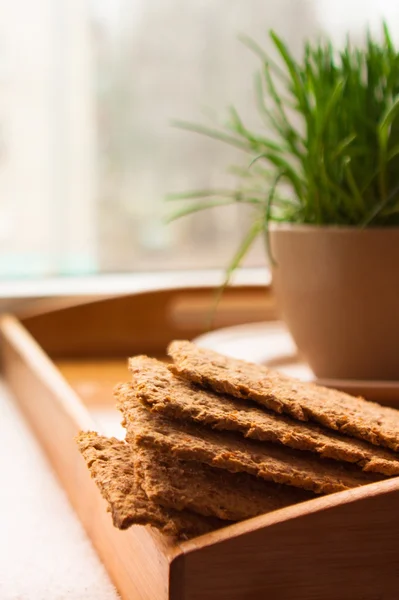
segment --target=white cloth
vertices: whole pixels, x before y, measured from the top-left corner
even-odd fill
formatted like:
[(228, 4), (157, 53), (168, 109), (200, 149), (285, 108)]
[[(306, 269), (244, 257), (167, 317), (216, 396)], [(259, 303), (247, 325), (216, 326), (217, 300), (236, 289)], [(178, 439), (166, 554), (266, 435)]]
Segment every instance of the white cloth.
[(45, 456), (5, 387), (0, 380), (0, 600), (115, 600), (119, 598), (103, 566), (68, 501)]

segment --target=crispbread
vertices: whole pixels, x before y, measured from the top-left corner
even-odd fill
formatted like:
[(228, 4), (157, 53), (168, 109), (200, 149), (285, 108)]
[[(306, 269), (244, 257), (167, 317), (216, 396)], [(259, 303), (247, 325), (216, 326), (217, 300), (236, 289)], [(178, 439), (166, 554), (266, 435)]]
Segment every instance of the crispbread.
[(295, 449), (315, 452), (326, 458), (356, 463), (366, 471), (378, 472), (390, 476), (399, 474), (399, 457), (394, 452), (373, 446), (363, 441), (351, 438), (321, 427), (314, 423), (299, 422), (287, 417), (270, 412), (253, 404), (226, 395), (222, 396), (199, 388), (182, 379), (175, 377), (164, 363), (145, 356), (137, 356), (129, 360), (129, 367), (132, 373), (135, 391), (139, 398), (156, 411), (170, 418), (201, 423), (219, 430), (237, 431), (247, 437), (262, 441), (277, 442)]
[(300, 421), (315, 421), (326, 427), (357, 438), (365, 440), (373, 444), (387, 447), (395, 451), (399, 451), (399, 411), (357, 398), (341, 392), (299, 381), (264, 367), (241, 360), (230, 358), (213, 351), (201, 348), (188, 341), (173, 341), (167, 351), (174, 361), (170, 368), (174, 373), (190, 381), (220, 393), (227, 393), (239, 398), (250, 399), (278, 413), (285, 413)]
[(178, 510), (188, 509), (206, 516), (212, 516), (231, 521), (246, 519), (303, 501), (311, 499), (314, 495), (308, 492), (288, 486), (282, 486), (259, 479), (245, 473), (233, 473), (220, 469), (216, 469), (197, 462), (183, 461), (176, 459), (172, 455), (147, 446), (143, 447), (138, 446), (136, 449), (138, 462), (143, 473), (143, 487), (149, 499), (162, 506)]
[(214, 519), (195, 514), (188, 511), (177, 511), (161, 507), (148, 499), (142, 487), (142, 475), (135, 466), (132, 449), (129, 445), (115, 438), (109, 438), (101, 436), (94, 432), (81, 432), (77, 438), (79, 449), (85, 460), (92, 476), (108, 504), (113, 520), (114, 525), (120, 529), (125, 529), (133, 524), (152, 525), (167, 534), (182, 537), (190, 537), (202, 534), (221, 526), (223, 522), (218, 519)]
[(340, 491), (378, 480), (379, 476), (369, 473), (365, 473), (353, 466), (326, 459), (320, 459), (311, 453), (298, 451), (274, 444), (244, 440), (233, 434), (187, 424), (167, 419), (156, 413), (151, 413), (138, 401), (132, 384), (122, 384), (116, 388), (115, 393), (118, 408), (122, 411), (124, 418), (123, 423), (127, 430), (127, 441), (134, 441), (140, 445), (146, 445), (172, 454), (181, 459), (202, 462), (214, 467), (225, 469), (232, 472), (245, 472), (276, 483), (286, 484), (320, 493), (327, 493)]

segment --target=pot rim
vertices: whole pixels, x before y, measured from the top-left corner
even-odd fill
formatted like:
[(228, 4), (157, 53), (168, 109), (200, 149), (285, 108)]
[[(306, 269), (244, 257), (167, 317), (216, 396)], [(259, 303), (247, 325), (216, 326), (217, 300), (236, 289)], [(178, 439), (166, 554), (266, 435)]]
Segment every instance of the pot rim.
[(303, 232), (311, 232), (316, 233), (322, 231), (334, 233), (344, 233), (362, 235), (373, 233), (381, 233), (386, 232), (399, 233), (399, 225), (371, 227), (367, 227), (340, 225), (323, 225), (301, 224), (286, 222), (277, 222), (269, 221), (269, 228), (271, 232), (275, 231), (288, 232), (294, 231)]

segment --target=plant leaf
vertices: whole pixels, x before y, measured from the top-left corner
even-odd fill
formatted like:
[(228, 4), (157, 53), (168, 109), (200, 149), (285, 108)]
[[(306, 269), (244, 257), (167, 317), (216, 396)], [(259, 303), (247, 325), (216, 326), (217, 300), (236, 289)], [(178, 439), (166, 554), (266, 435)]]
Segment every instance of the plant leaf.
[(176, 220), (181, 218), (181, 217), (196, 213), (205, 210), (221, 206), (227, 206), (235, 203), (235, 200), (222, 200), (218, 201), (212, 201), (197, 203), (189, 207), (185, 207), (173, 213), (166, 218), (166, 224)]
[(166, 195), (166, 201), (174, 201), (189, 200), (201, 198), (212, 197), (227, 197), (232, 198), (236, 201), (240, 201), (241, 192), (236, 190), (222, 189), (206, 189), (202, 190), (196, 190), (181, 192)]
[(269, 230), (269, 226), (272, 206), (276, 191), (279, 182), (283, 176), (283, 173), (278, 173), (271, 187), (265, 203), (264, 220), (264, 234), (266, 251), (267, 255), (270, 259), (271, 263), (275, 266), (277, 264), (272, 254), (271, 250)]
[(387, 198), (383, 199), (373, 207), (373, 208), (364, 220), (361, 225), (363, 227), (369, 226), (378, 215), (392, 199), (394, 199), (399, 193), (399, 183), (391, 192)]
[(387, 178), (387, 164), (388, 144), (390, 129), (399, 112), (399, 96), (397, 96), (393, 103), (389, 106), (387, 108), (385, 112), (382, 116), (379, 123), (378, 128), (379, 154), (379, 174), (380, 192), (382, 200), (382, 206), (384, 202), (387, 195), (387, 189), (388, 185)]
[(232, 276), (241, 263), (244, 258), (263, 229), (263, 219), (257, 219), (251, 226), (244, 238), (241, 242), (237, 250), (227, 268), (225, 274), (225, 278), (223, 284), (217, 289), (212, 307), (209, 328), (211, 328), (213, 323), (217, 308), (225, 290), (229, 284)]
[(184, 121), (176, 120), (171, 121), (172, 126), (180, 129), (197, 133), (216, 140), (221, 141), (245, 151), (251, 152), (250, 144), (246, 141), (241, 140), (230, 135), (216, 130), (208, 128), (204, 126)]
[(248, 36), (244, 34), (239, 34), (238, 37), (239, 41), (242, 43), (261, 59), (261, 61), (269, 63), (274, 71), (279, 77), (283, 82), (288, 83), (289, 79), (284, 71), (280, 67), (277, 63), (275, 63), (253, 39)]
[(275, 32), (271, 31), (270, 36), (287, 67), (290, 74), (294, 92), (301, 108), (302, 113), (308, 117), (310, 110), (307, 98), (304, 92), (303, 85), (299, 72), (298, 66), (289, 51), (287, 47), (283, 42), (276, 34)]

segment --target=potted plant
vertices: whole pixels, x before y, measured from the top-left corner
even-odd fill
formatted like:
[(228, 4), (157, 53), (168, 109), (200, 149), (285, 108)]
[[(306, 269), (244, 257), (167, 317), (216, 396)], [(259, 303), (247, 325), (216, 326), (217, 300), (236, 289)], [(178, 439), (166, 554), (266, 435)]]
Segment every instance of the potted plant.
[(302, 59), (295, 60), (282, 40), (274, 32), (270, 34), (280, 59), (279, 64), (274, 63), (261, 48), (249, 39), (243, 40), (261, 59), (261, 69), (256, 78), (256, 97), (258, 111), (268, 126), (267, 135), (247, 129), (235, 110), (231, 109), (231, 119), (224, 128), (217, 130), (182, 122), (177, 125), (237, 146), (250, 155), (237, 190), (192, 192), (184, 196), (195, 202), (172, 217), (232, 202), (242, 202), (252, 207), (254, 218), (250, 229), (228, 270), (229, 276), (258, 235), (264, 235), (272, 267), (273, 282), (283, 317), (300, 351), (318, 378), (376, 379), (399, 379), (399, 54), (394, 47), (388, 29), (384, 24), (382, 41), (378, 42), (369, 33), (363, 47), (353, 47), (349, 39), (339, 52), (329, 41), (305, 44)]

